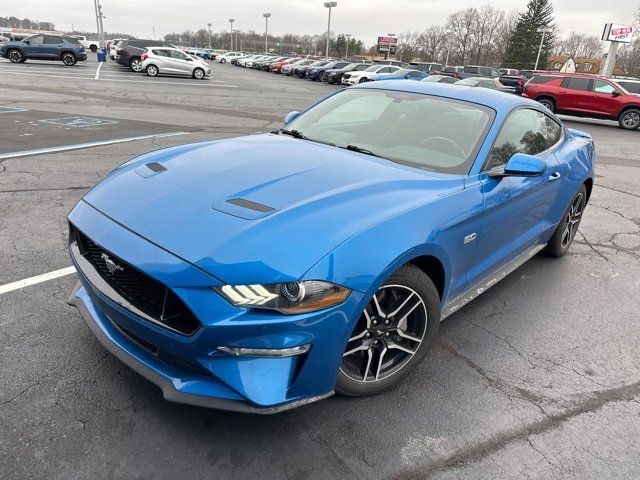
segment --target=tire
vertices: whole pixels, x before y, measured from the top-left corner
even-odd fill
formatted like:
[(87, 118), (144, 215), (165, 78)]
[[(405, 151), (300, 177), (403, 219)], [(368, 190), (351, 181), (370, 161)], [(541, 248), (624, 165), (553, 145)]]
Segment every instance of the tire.
[(68, 66), (72, 66), (76, 64), (77, 62), (77, 58), (73, 53), (69, 52), (64, 52), (61, 56), (61, 60), (64, 65)]
[(20, 50), (16, 49), (12, 49), (7, 52), (7, 58), (13, 63), (23, 63), (25, 59), (24, 56)]
[(140, 58), (137, 57), (133, 57), (129, 62), (129, 66), (130, 70), (131, 70), (138, 73), (142, 72), (142, 63)]
[(550, 111), (553, 113), (555, 112), (555, 102), (552, 98), (548, 97), (542, 97), (536, 100), (540, 103), (540, 104), (544, 106)]
[(358, 83), (365, 83), (369, 80), (365, 77), (364, 77), (360, 79)]
[(148, 76), (152, 77), (156, 77), (159, 73), (159, 70), (157, 66), (153, 64), (151, 64), (146, 67), (145, 72)]
[(92, 53), (96, 53), (98, 49), (96, 45), (92, 45), (90, 46), (90, 50)]
[(205, 73), (203, 69), (198, 67), (199, 68), (195, 68), (192, 75), (194, 79), (200, 80), (204, 78), (205, 77)]
[(225, 60), (224, 58), (220, 60), (221, 65), (222, 64), (226, 63), (226, 58)]
[(640, 109), (631, 108), (623, 111), (618, 120), (620, 128), (627, 130), (637, 130), (640, 126)]
[(565, 255), (570, 247), (578, 230), (587, 201), (587, 193), (586, 186), (583, 184), (572, 199), (554, 233), (544, 250), (547, 255), (553, 257), (560, 257)]
[(376, 394), (388, 390), (421, 361), (433, 345), (436, 338), (440, 321), (440, 300), (438, 292), (432, 281), (422, 270), (411, 264), (407, 264), (394, 273), (377, 291), (358, 320), (345, 349), (342, 360), (335, 389), (337, 393), (347, 396), (363, 396)]

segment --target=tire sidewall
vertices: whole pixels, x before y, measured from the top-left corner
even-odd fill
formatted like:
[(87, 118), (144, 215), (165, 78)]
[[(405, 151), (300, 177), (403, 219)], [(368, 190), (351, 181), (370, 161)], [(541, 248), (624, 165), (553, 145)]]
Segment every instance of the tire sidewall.
[[(129, 62), (129, 66), (131, 70), (138, 73), (142, 71), (142, 63), (140, 59), (134, 58)], [(139, 66), (138, 70), (135, 69), (134, 65), (139, 65)]]
[[(69, 52), (66, 52), (62, 54), (62, 58), (61, 59), (64, 65), (68, 66), (72, 66), (76, 64), (77, 62), (77, 58), (73, 54)], [(67, 61), (64, 59), (70, 59), (73, 61)]]
[[(196, 79), (202, 79), (205, 77), (205, 73), (203, 69), (199, 67), (198, 67), (194, 69), (193, 73), (193, 77)], [(202, 76), (197, 76), (200, 74)], [(198, 73), (199, 72), (201, 73)]]
[(553, 113), (555, 109), (555, 106), (554, 101), (548, 98), (543, 98), (537, 101), (546, 108)]
[[(570, 209), (578, 195), (582, 192), (584, 200), (584, 205), (582, 214), (583, 216), (587, 203), (587, 191), (585, 186), (583, 183), (576, 193), (572, 197), (564, 212), (558, 225), (546, 247), (545, 251), (548, 255), (556, 257), (564, 256), (570, 248), (573, 243), (575, 236), (566, 247), (562, 247), (562, 234), (565, 222)], [(581, 217), (576, 228), (576, 232), (578, 231), (581, 223), (582, 217)]]
[[(401, 285), (409, 287), (417, 293), (424, 302), (427, 312), (427, 327), (422, 341), (417, 351), (407, 364), (394, 374), (377, 382), (358, 382), (350, 379), (339, 370), (335, 389), (337, 393), (348, 396), (363, 396), (376, 394), (384, 391), (395, 385), (421, 361), (433, 346), (437, 337), (440, 321), (441, 312), (440, 299), (437, 289), (428, 276), (418, 268), (411, 264), (407, 264), (394, 273), (382, 284), (380, 288), (387, 285)], [(350, 330), (349, 335), (353, 334)]]
[[(148, 76), (155, 77), (158, 75), (159, 71), (157, 67), (153, 64), (151, 64), (146, 67), (145, 72)], [(151, 72), (156, 72), (154, 73)]]
[[(13, 49), (9, 51), (7, 55), (12, 63), (19, 63), (23, 60), (24, 56), (20, 50), (16, 49)], [(12, 57), (13, 54), (15, 56), (16, 60), (15, 61)], [(16, 57), (15, 54), (16, 54), (18, 55)]]
[(640, 116), (640, 110), (636, 109), (629, 109), (622, 113), (620, 117), (619, 123), (620, 127), (626, 130), (637, 130), (640, 126), (640, 122), (638, 122), (635, 126), (631, 127), (626, 126), (623, 122), (624, 118), (628, 115), (630, 114), (634, 114), (634, 113)]

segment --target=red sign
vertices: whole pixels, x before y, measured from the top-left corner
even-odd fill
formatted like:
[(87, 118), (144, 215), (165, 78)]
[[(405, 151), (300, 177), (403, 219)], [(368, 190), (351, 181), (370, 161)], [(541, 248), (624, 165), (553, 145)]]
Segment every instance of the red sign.
[(395, 37), (381, 36), (379, 37), (378, 38), (378, 45), (382, 45), (386, 46), (393, 45), (397, 45), (398, 43), (398, 38)]
[(632, 26), (623, 26), (625, 27), (617, 28), (612, 28), (611, 31), (611, 35), (623, 35), (632, 33), (633, 29)]

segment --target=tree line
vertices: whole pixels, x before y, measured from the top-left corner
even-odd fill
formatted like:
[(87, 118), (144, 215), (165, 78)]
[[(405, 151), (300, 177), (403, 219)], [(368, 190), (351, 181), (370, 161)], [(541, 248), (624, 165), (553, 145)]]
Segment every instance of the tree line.
[(16, 17), (12, 16), (6, 17), (0, 17), (0, 28), (5, 28), (28, 29), (51, 31), (55, 30), (55, 25), (50, 22), (40, 22), (32, 21), (27, 18), (20, 19)]

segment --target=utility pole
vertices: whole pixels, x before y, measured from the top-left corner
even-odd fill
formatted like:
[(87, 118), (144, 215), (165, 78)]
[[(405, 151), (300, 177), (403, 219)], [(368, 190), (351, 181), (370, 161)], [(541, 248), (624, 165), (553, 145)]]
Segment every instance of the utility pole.
[(348, 59), (348, 53), (350, 40), (351, 34), (347, 34), (345, 35), (346, 39), (346, 43), (345, 58)]
[(262, 14), (265, 19), (265, 53), (268, 53), (268, 21), (272, 14), (267, 12), (267, 13)]
[(211, 31), (212, 23), (209, 23), (207, 24), (208, 28), (208, 48), (211, 48)]
[(535, 64), (534, 70), (538, 70), (539, 59), (540, 59), (542, 49), (545, 36), (545, 34), (551, 31), (551, 29), (549, 28), (543, 28), (538, 30), (539, 31), (537, 32), (542, 34), (538, 52)]
[(152, 32), (153, 40), (155, 40), (156, 35), (155, 30), (155, 26), (152, 26)]
[(235, 19), (234, 18), (230, 18), (228, 21), (230, 22), (230, 50), (233, 51), (234, 44), (233, 39), (233, 24), (235, 21)]
[(100, 0), (94, 0), (94, 4), (96, 17), (98, 35), (99, 45), (100, 49), (104, 48), (104, 38), (103, 19), (104, 18), (102, 11), (102, 7), (100, 4)]
[(326, 42), (326, 49), (325, 56), (327, 60), (329, 57), (330, 35), (331, 17), (331, 11), (333, 7), (337, 7), (337, 2), (335, 1), (331, 1), (333, 2), (324, 2), (324, 7), (328, 8), (329, 9), (328, 20), (327, 37)]

